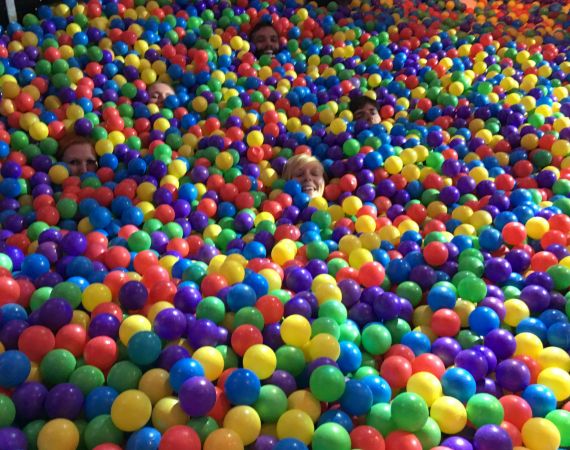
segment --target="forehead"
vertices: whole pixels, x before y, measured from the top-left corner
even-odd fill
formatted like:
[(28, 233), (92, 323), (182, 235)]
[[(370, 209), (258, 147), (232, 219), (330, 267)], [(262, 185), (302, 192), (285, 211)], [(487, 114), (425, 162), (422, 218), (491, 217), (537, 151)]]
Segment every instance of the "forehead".
[(273, 27), (269, 26), (264, 26), (256, 31), (253, 35), (251, 39), (256, 40), (263, 38), (277, 37), (277, 33)]
[(311, 161), (309, 162), (298, 162), (293, 168), (294, 171), (308, 170), (312, 171), (316, 171), (323, 172), (323, 170), (322, 165), (315, 161)]
[(369, 103), (366, 103), (361, 107), (356, 110), (355, 113), (367, 111), (365, 112), (376, 111), (377, 111), (377, 108), (373, 105)]
[(64, 157), (66, 159), (86, 159), (90, 158), (95, 157), (95, 153), (91, 144), (84, 142), (76, 143), (71, 145), (65, 150)]
[(173, 89), (168, 85), (163, 83), (153, 84), (149, 89), (149, 94), (160, 93), (174, 93)]

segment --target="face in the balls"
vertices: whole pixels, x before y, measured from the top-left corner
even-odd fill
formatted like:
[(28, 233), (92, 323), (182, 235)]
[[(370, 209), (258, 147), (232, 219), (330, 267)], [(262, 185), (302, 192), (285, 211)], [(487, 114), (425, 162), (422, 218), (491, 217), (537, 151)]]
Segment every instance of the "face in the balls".
[(293, 167), (292, 178), (298, 181), (301, 185), (303, 192), (312, 198), (323, 196), (325, 186), (324, 171), (322, 165), (315, 161)]
[(71, 176), (80, 176), (88, 172), (94, 172), (98, 169), (98, 164), (95, 152), (92, 145), (86, 142), (76, 143), (69, 146), (64, 152), (62, 160), (69, 168)]
[(365, 103), (361, 108), (357, 109), (354, 113), (354, 120), (363, 120), (372, 125), (381, 123), (381, 118), (379, 114), (378, 110), (375, 106), (370, 103)]
[(268, 55), (272, 56), (276, 54), (279, 50), (279, 39), (278, 35), (276, 31), (273, 27), (268, 25), (260, 28), (253, 34), (251, 38), (252, 42), (255, 46), (255, 53), (257, 57), (261, 57), (263, 55)]
[(156, 83), (148, 89), (149, 93), (149, 103), (155, 104), (162, 107), (167, 97), (175, 93), (172, 87), (165, 83)]

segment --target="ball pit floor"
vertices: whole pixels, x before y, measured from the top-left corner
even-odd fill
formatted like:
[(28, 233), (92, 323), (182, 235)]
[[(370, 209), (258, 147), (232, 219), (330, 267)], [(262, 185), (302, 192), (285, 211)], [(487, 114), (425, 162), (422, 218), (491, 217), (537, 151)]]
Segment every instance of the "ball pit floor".
[[(0, 35), (0, 450), (304, 450), (554, 450), (570, 447), (570, 3), (557, 1), (361, 0), (330, 2), (283, 0), (65, 0), (7, 25)], [(309, 198), (298, 181), (281, 179), (287, 159), (304, 152), (319, 158), (329, 177), (323, 197)], [(93, 140), (98, 170), (75, 177), (58, 158), (59, 141), (70, 132)], [(271, 23), (279, 36), (280, 52), (255, 58), (247, 33), (259, 22)], [(353, 120), (349, 102), (363, 94), (377, 101), (381, 124)], [(148, 88), (159, 81), (175, 89), (160, 106), (149, 100)]]

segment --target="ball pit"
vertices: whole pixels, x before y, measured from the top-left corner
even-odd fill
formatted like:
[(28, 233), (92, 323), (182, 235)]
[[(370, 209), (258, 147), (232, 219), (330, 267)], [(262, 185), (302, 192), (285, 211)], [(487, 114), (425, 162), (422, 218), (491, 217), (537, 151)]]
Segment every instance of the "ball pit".
[[(548, 1), (340, 0), (336, 2), (281, 0), (64, 0), (0, 28), (0, 449), (255, 450), (553, 450), (570, 446), (570, 15), (570, 4)], [(282, 179), (286, 161), (299, 153), (317, 157), (328, 175), (323, 197), (311, 198), (300, 181)], [(77, 174), (61, 157), (62, 139), (73, 133), (92, 142), (97, 171)], [(259, 54), (247, 36), (260, 23), (272, 24), (281, 46), (277, 54)], [(355, 119), (349, 104), (363, 94), (377, 103), (379, 124)], [(148, 91), (164, 82), (174, 91), (156, 103)]]

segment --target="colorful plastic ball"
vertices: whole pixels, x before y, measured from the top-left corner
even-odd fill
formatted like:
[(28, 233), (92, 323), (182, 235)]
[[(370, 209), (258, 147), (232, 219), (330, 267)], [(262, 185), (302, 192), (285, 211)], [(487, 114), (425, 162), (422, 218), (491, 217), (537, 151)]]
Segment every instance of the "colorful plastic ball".
[(144, 427), (137, 431), (131, 434), (131, 435), (127, 441), (126, 446), (126, 450), (158, 450), (159, 446), (161, 442), (161, 435), (159, 431), (154, 428), (150, 427)]
[(235, 405), (252, 405), (258, 400), (261, 388), (260, 380), (253, 371), (245, 369), (237, 369), (230, 374), (226, 380), (224, 386), (224, 390), (227, 397), (230, 402)]
[(419, 431), (425, 424), (429, 415), (427, 404), (419, 395), (412, 393), (402, 393), (395, 397), (391, 404), (393, 418), (397, 427), (402, 430), (412, 432)]
[(346, 382), (344, 393), (340, 399), (340, 405), (343, 410), (352, 416), (359, 416), (367, 414), (373, 403), (373, 397), (372, 392), (366, 384), (356, 380), (350, 380)]
[(176, 449), (185, 450), (197, 450), (201, 448), (201, 443), (198, 434), (191, 427), (183, 425), (178, 425), (168, 429), (162, 436), (160, 440), (159, 449), (164, 450), (172, 450)]
[(500, 320), (496, 312), (490, 308), (482, 306), (475, 309), (469, 316), (469, 324), (472, 331), (477, 334), (484, 336), (493, 330), (499, 328)]
[(562, 401), (567, 400), (570, 396), (570, 374), (566, 371), (562, 369), (554, 367), (548, 368), (541, 371), (538, 376), (537, 382), (551, 389), (558, 401)]
[(186, 380), (196, 376), (204, 376), (204, 370), (199, 362), (192, 358), (182, 358), (174, 363), (170, 370), (169, 383), (175, 391), (179, 391), (182, 385)]
[(546, 419), (540, 418), (532, 418), (525, 423), (521, 431), (524, 445), (530, 450), (554, 450), (558, 449), (561, 443), (561, 437), (557, 427), (553, 423)]
[(303, 347), (308, 342), (311, 337), (311, 327), (307, 319), (300, 315), (294, 314), (285, 318), (281, 324), (280, 332), (283, 340), (286, 344), (298, 347)]
[(467, 412), (467, 416), (469, 420), (474, 426), (478, 428), (488, 424), (500, 425), (504, 418), (504, 411), (502, 406), (498, 399), (488, 394), (481, 393), (475, 395), (468, 400), (466, 408)]
[(278, 418), (276, 426), (277, 436), (279, 439), (294, 438), (306, 444), (310, 443), (313, 437), (314, 431), (314, 425), (310, 416), (304, 411), (297, 409), (290, 409)]
[(435, 400), (431, 406), (430, 413), (431, 418), (435, 420), (443, 433), (452, 435), (460, 432), (465, 428), (467, 421), (467, 413), (463, 404), (458, 400), (452, 397), (444, 396)]
[(148, 397), (141, 391), (132, 389), (121, 393), (114, 401), (111, 410), (111, 417), (116, 427), (123, 431), (130, 432), (135, 431), (141, 428), (147, 423), (151, 416), (152, 406)]
[(249, 348), (245, 353), (243, 359), (243, 364), (244, 368), (251, 370), (262, 380), (270, 377), (276, 369), (277, 361), (274, 351), (268, 346), (262, 344), (258, 344)]
[(8, 350), (1, 354), (0, 355), (0, 387), (7, 389), (17, 387), (25, 381), (30, 373), (31, 367), (30, 361), (24, 353), (14, 350)]
[(422, 445), (420, 441), (414, 434), (408, 432), (397, 430), (399, 431), (394, 431), (387, 435), (385, 442), (386, 446), (386, 450), (417, 450), (422, 449)]
[(363, 450), (385, 450), (385, 444), (383, 436), (378, 431), (372, 427), (364, 425), (356, 427), (350, 432), (350, 436), (353, 448), (359, 448)]
[(560, 447), (567, 447), (570, 443), (570, 412), (562, 409), (558, 409), (547, 414), (545, 418), (554, 424), (557, 428), (560, 434), (561, 440)]
[(209, 380), (204, 377), (199, 377), (195, 376), (190, 378), (184, 382), (180, 388), (179, 393), (180, 404), (183, 410), (190, 416), (206, 416), (214, 406), (216, 401), (216, 391), (214, 386)]
[(351, 450), (351, 441), (349, 433), (341, 426), (335, 423), (330, 422), (319, 426), (315, 431), (312, 442), (312, 448), (315, 450)]
[(203, 446), (203, 450), (216, 450), (222, 448), (229, 450), (243, 450), (244, 448), (240, 435), (234, 430), (227, 428), (219, 428), (208, 435)]
[(240, 437), (243, 444), (248, 445), (255, 441), (260, 434), (261, 426), (261, 422), (259, 416), (255, 410), (248, 406), (236, 406), (228, 411), (223, 421), (224, 428), (228, 428), (236, 432)]
[(345, 381), (344, 376), (340, 370), (336, 367), (331, 365), (323, 365), (318, 367), (311, 373), (310, 382), (311, 391), (318, 400), (325, 402), (334, 402), (341, 398), (345, 390)]
[(78, 447), (80, 436), (79, 431), (75, 424), (71, 421), (66, 419), (54, 419), (44, 424), (39, 433), (37, 439), (37, 448), (43, 450), (55, 450), (56, 448), (64, 450), (76, 449)]
[(511, 438), (505, 430), (496, 425), (484, 425), (477, 430), (473, 439), (474, 448), (479, 450), (490, 450), (492, 449), (503, 450), (513, 449), (513, 444)]
[(443, 395), (441, 384), (436, 376), (428, 372), (419, 372), (412, 375), (408, 380), (406, 388), (407, 391), (418, 395), (423, 398), (429, 407), (439, 398)]
[(466, 403), (476, 392), (476, 382), (472, 375), (464, 369), (460, 368), (452, 368), (447, 370), (441, 379), (444, 394), (456, 398), (462, 402)]
[(274, 445), (273, 450), (305, 450), (309, 448), (301, 441), (297, 439), (293, 438), (286, 438), (279, 441)]
[(148, 331), (137, 332), (130, 340), (127, 347), (129, 356), (132, 362), (141, 366), (146, 366), (151, 364), (157, 360), (162, 349), (160, 338), (155, 333)]

